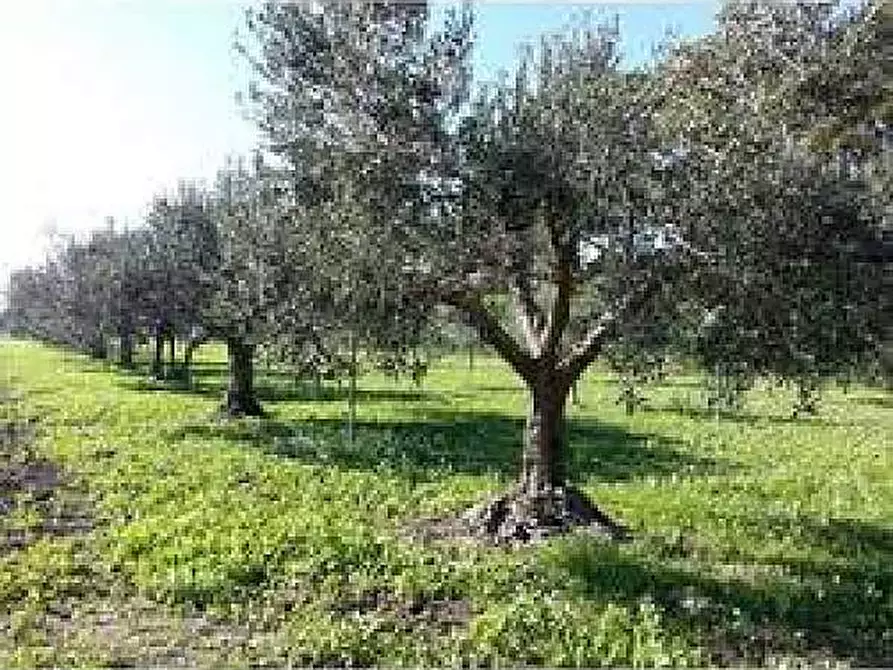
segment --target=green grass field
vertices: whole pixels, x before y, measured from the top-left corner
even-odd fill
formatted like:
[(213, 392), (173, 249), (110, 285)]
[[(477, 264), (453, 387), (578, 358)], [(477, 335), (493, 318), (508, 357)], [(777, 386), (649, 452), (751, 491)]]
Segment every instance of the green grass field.
[(613, 378), (593, 369), (581, 385), (582, 406), (569, 409), (574, 477), (597, 503), (634, 530), (634, 541), (618, 545), (579, 533), (516, 549), (408, 541), (403, 531), (416, 519), (461, 510), (509, 483), (518, 466), (525, 397), (518, 382), (499, 361), (479, 357), (471, 373), (461, 357), (432, 368), (422, 388), (372, 375), (362, 377), (355, 443), (345, 440), (346, 392), (329, 382), (320, 395), (282, 375), (259, 371), (258, 388), (269, 417), (234, 421), (216, 419), (225, 373), (222, 348), (209, 346), (198, 351), (194, 389), (166, 388), (132, 372), (29, 342), (0, 341), (0, 380), (4, 431), (0, 489), (0, 666), (227, 665), (616, 665), (630, 666), (828, 662), (833, 665), (893, 665), (893, 398), (880, 390), (828, 390), (816, 418), (790, 420), (791, 390), (761, 386), (751, 393), (742, 413), (718, 418), (704, 411), (697, 378), (678, 376), (647, 392), (650, 408), (628, 417), (616, 404)]

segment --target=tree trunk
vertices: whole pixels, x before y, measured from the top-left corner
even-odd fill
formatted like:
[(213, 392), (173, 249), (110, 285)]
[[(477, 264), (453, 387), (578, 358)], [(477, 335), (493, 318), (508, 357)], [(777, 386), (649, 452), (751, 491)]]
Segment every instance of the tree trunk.
[(628, 530), (600, 510), (584, 493), (568, 482), (568, 451), (564, 414), (571, 385), (561, 380), (547, 379), (538, 381), (531, 385), (531, 404), (525, 432), (521, 480), (505, 494), (463, 513), (466, 528), (498, 542), (526, 541), (565, 531), (574, 526), (584, 526), (618, 540), (629, 538)]
[(253, 385), (253, 364), (254, 346), (236, 338), (229, 338), (227, 342), (229, 379), (225, 410), (231, 416), (258, 416), (262, 414), (262, 410), (256, 398)]
[(164, 332), (162, 327), (156, 324), (154, 336), (154, 355), (151, 373), (157, 378), (163, 378), (164, 374), (163, 358), (164, 336)]
[(107, 344), (104, 335), (101, 333), (96, 333), (91, 338), (89, 348), (90, 355), (94, 358), (102, 360), (107, 359)]
[(169, 349), (169, 368), (172, 372), (175, 370), (176, 362), (175, 354), (176, 346), (176, 337), (175, 333), (171, 332), (168, 337)]
[(128, 368), (133, 367), (133, 356), (134, 344), (133, 331), (126, 326), (119, 332), (120, 342), (119, 361), (121, 366)]
[(348, 443), (353, 446), (354, 438), (354, 432), (356, 420), (356, 412), (357, 364), (357, 340), (352, 330), (350, 336), (350, 368), (349, 372), (348, 415)]
[(565, 426), (565, 409), (569, 389), (567, 385), (547, 382), (539, 382), (531, 388), (531, 398), (530, 411), (525, 428), (522, 470), (522, 485), (531, 493), (565, 486), (567, 477), (567, 442)]

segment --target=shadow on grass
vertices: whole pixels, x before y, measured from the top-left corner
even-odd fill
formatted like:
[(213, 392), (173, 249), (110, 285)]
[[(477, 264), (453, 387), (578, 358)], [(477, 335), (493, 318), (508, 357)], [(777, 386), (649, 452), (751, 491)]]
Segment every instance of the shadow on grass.
[(122, 379), (117, 382), (122, 388), (142, 392), (162, 392), (191, 395), (201, 397), (222, 398), (223, 387), (203, 385), (199, 383), (175, 379), (156, 379), (152, 377), (135, 374)]
[[(187, 375), (181, 366), (173, 368), (173, 373), (166, 367), (167, 376), (160, 378), (153, 377), (150, 364), (143, 363), (127, 368), (119, 367), (118, 371), (125, 375), (119, 383), (127, 389), (141, 391), (165, 391), (207, 397), (221, 398), (225, 392), (228, 378), (227, 364), (197, 362), (192, 364)], [(310, 380), (295, 380), (293, 375), (276, 371), (264, 372), (255, 375), (255, 392), (259, 402), (347, 402), (350, 392), (346, 382), (339, 385), (326, 379), (321, 386)], [(422, 401), (443, 402), (447, 399), (443, 394), (424, 390), (378, 389), (357, 389), (356, 394), (358, 402), (405, 402)]]
[(890, 395), (879, 397), (857, 398), (852, 400), (852, 402), (863, 405), (885, 409), (893, 409), (893, 394)]
[[(344, 421), (337, 419), (311, 419), (298, 423), (267, 419), (255, 423), (229, 422), (185, 426), (177, 429), (170, 437), (194, 436), (223, 439), (247, 444), (273, 454), (314, 463), (323, 462), (351, 469), (387, 469), (410, 474), (415, 481), (429, 479), (445, 471), (472, 474), (496, 473), (507, 478), (517, 476), (520, 467), (523, 420), (494, 414), (429, 410), (425, 421), (362, 421), (355, 426), (355, 441), (352, 447), (344, 436)], [(689, 455), (682, 444), (660, 436), (630, 433), (619, 427), (590, 420), (569, 420), (570, 470), (576, 478), (592, 478), (602, 481), (624, 481), (640, 477), (661, 477), (683, 472), (691, 475), (730, 471), (734, 464)]]
[[(271, 384), (267, 382), (259, 382), (256, 388), (257, 400), (271, 402), (289, 401), (298, 402), (347, 402), (349, 395), (349, 390), (346, 382), (341, 386), (326, 384), (318, 387), (312, 382), (301, 382), (297, 384)], [(444, 394), (421, 390), (416, 391), (395, 389), (357, 389), (355, 396), (358, 402), (388, 402), (415, 402), (422, 401), (445, 402), (446, 398)]]
[[(685, 563), (690, 554), (676, 543), (662, 538), (645, 539), (635, 554), (581, 539), (571, 539), (551, 561), (588, 597), (606, 601), (620, 601), (633, 606), (643, 598), (653, 599), (664, 611), (664, 624), (674, 631), (686, 633), (705, 647), (711, 665), (767, 665), (773, 657), (800, 656), (817, 663), (828, 658), (847, 661), (855, 666), (886, 667), (893, 665), (893, 544), (888, 529), (862, 521), (838, 519), (825, 523), (810, 517), (784, 520), (768, 518), (750, 521), (777, 534), (797, 532), (798, 547), (809, 548), (816, 559), (787, 561), (778, 566), (784, 577), (769, 574), (762, 577), (708, 575), (697, 562)], [(748, 560), (746, 553), (737, 560), (746, 572)]]
[(716, 410), (698, 407), (671, 405), (645, 405), (637, 410), (647, 413), (665, 413), (672, 414), (702, 421), (711, 420), (717, 420), (753, 426), (761, 423), (780, 424), (796, 424), (830, 426), (837, 426), (841, 423), (822, 418), (821, 414), (815, 416), (804, 416), (796, 417), (791, 415), (787, 416), (771, 414), (755, 414), (744, 411), (722, 410)]
[(473, 389), (477, 392), (490, 392), (505, 393), (526, 392), (524, 387), (519, 384), (518, 386), (504, 385), (490, 385), (482, 386), (474, 385)]

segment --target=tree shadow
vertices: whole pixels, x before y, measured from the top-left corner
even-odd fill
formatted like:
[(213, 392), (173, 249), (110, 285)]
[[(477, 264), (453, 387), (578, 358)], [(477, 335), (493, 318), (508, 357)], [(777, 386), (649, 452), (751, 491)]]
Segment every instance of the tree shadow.
[(664, 624), (673, 632), (682, 632), (704, 646), (710, 665), (767, 665), (773, 656), (797, 656), (817, 663), (827, 659), (844, 660), (856, 666), (883, 667), (893, 665), (893, 542), (889, 529), (863, 521), (838, 519), (825, 522), (815, 518), (801, 516), (793, 520), (768, 517), (759, 520), (740, 518), (739, 523), (758, 523), (776, 533), (798, 532), (798, 545), (816, 550), (811, 554), (825, 558), (790, 560), (774, 568), (784, 576), (769, 574), (759, 578), (747, 575), (746, 555), (738, 561), (743, 569), (741, 577), (711, 577), (696, 563), (679, 562), (693, 555), (685, 543), (655, 537), (643, 539), (637, 553), (583, 538), (567, 538), (562, 552), (554, 554), (552, 560), (587, 597), (634, 605), (649, 597), (664, 610)]
[[(181, 364), (173, 369), (176, 374), (158, 378), (152, 375), (151, 363), (142, 362), (136, 366), (117, 368), (125, 378), (117, 383), (130, 390), (145, 391), (166, 391), (203, 397), (220, 397), (225, 392), (228, 378), (228, 367), (226, 363), (206, 362), (192, 362), (187, 374)], [(280, 371), (263, 371), (255, 374), (255, 393), (259, 402), (347, 402), (349, 398), (349, 389), (346, 381), (340, 385), (327, 379), (318, 385), (311, 380), (301, 379)], [(357, 402), (446, 402), (446, 397), (443, 393), (421, 390), (379, 389), (356, 389)]]
[[(318, 387), (312, 382), (304, 382), (297, 384), (271, 384), (267, 382), (257, 382), (256, 393), (259, 401), (276, 402), (347, 402), (350, 395), (349, 389), (346, 383), (340, 386), (327, 383)], [(441, 393), (421, 390), (413, 391), (394, 389), (356, 389), (355, 396), (357, 402), (445, 402), (446, 396)]]
[(858, 398), (849, 400), (857, 404), (886, 409), (893, 409), (893, 395), (887, 395), (889, 396), (878, 397)]
[[(478, 412), (426, 409), (424, 421), (359, 421), (354, 428), (355, 441), (351, 445), (345, 436), (345, 421), (337, 419), (308, 419), (299, 423), (269, 419), (254, 423), (229, 422), (186, 426), (177, 429), (170, 437), (174, 439), (188, 435), (240, 442), (273, 454), (312, 463), (322, 462), (346, 468), (373, 470), (385, 469), (404, 473), (418, 481), (437, 478), (447, 471), (478, 475), (492, 473), (508, 478), (517, 477), (521, 464), (522, 419)], [(676, 473), (699, 474), (727, 472), (734, 466), (729, 462), (693, 456), (687, 453), (682, 443), (657, 435), (631, 433), (620, 427), (585, 419), (571, 419), (569, 423), (569, 469), (575, 478), (612, 482), (626, 481), (641, 477), (668, 477)]]
[(474, 387), (475, 391), (484, 392), (526, 392), (526, 389), (520, 385), (515, 386), (507, 385), (487, 385), (481, 386), (475, 385)]
[(133, 375), (134, 376), (115, 381), (119, 386), (128, 390), (143, 392), (165, 392), (169, 393), (218, 398), (222, 397), (222, 387), (204, 385), (189, 381), (166, 379), (157, 380), (149, 376)]
[(717, 420), (753, 426), (761, 423), (780, 424), (795, 424), (829, 426), (839, 426), (841, 422), (831, 421), (820, 416), (790, 416), (771, 414), (758, 414), (744, 411), (720, 410), (688, 406), (647, 404), (640, 407), (638, 411), (649, 413), (665, 413), (672, 414), (702, 421)]

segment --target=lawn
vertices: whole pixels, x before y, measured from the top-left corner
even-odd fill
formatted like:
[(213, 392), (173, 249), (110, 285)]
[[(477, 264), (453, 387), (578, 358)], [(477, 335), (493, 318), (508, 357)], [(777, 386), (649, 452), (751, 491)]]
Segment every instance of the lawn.
[(327, 381), (321, 392), (273, 371), (259, 371), (258, 388), (268, 417), (223, 422), (217, 416), (225, 370), (222, 348), (209, 345), (198, 352), (192, 389), (150, 382), (141, 367), (135, 373), (35, 343), (3, 340), (0, 344), (2, 446), (0, 486), (0, 665), (307, 665), (659, 665), (827, 663), (834, 665), (893, 666), (893, 398), (879, 389), (827, 390), (816, 418), (790, 419), (792, 391), (760, 384), (738, 415), (705, 413), (697, 377), (677, 375), (647, 392), (650, 407), (629, 417), (615, 404), (616, 380), (600, 370), (590, 370), (580, 387), (581, 405), (569, 409), (574, 479), (599, 505), (632, 529), (635, 538), (624, 545), (577, 533), (521, 549), (411, 540), (405, 530), (419, 519), (461, 510), (508, 484), (517, 468), (526, 397), (510, 370), (493, 358), (478, 357), (471, 372), (464, 357), (443, 360), (430, 371), (422, 387), (372, 374), (360, 378), (358, 420), (353, 445), (345, 436), (346, 391)]

